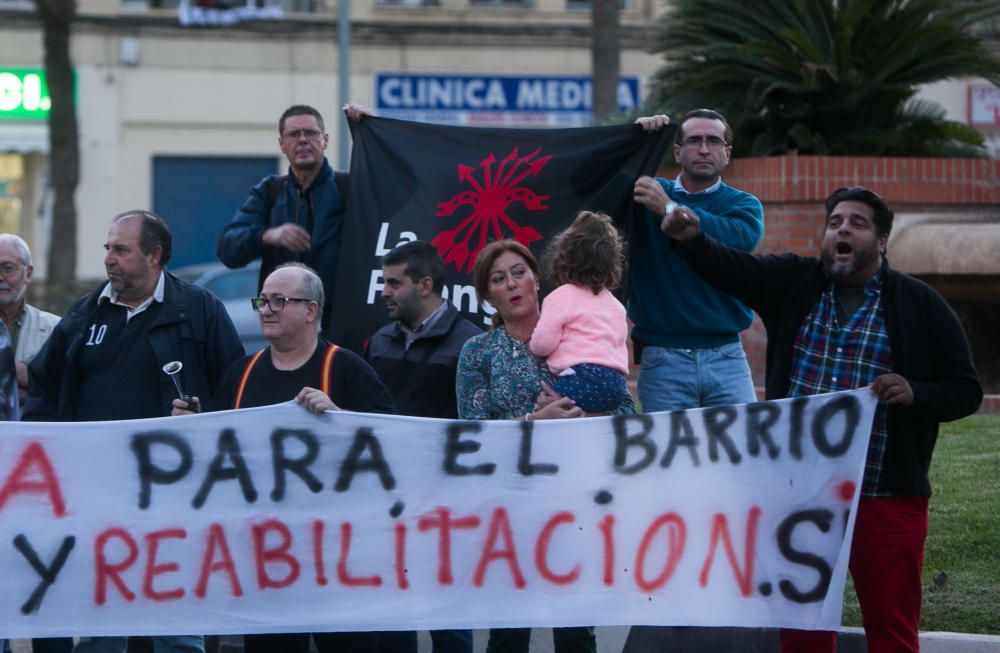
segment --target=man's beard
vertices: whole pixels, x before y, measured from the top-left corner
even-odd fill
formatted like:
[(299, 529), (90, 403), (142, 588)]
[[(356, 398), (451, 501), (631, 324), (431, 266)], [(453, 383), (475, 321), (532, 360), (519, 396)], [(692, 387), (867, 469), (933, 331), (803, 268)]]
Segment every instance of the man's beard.
[(853, 249), (853, 254), (848, 262), (842, 263), (836, 263), (836, 248), (824, 249), (821, 254), (821, 259), (830, 277), (837, 282), (842, 282), (879, 259), (880, 251), (877, 244), (868, 249)]
[[(23, 290), (16, 295), (11, 294), (9, 295), (0, 295), (0, 306), (8, 306), (20, 303), (24, 298), (25, 294), (25, 290)], [(0, 291), (5, 290), (9, 292), (13, 290), (9, 288), (0, 288)]]

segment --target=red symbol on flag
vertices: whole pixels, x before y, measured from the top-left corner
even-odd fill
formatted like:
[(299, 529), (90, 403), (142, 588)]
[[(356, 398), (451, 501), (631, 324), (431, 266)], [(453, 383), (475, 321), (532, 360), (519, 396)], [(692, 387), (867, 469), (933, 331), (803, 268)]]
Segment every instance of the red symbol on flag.
[(536, 177), (552, 156), (537, 158), (541, 147), (527, 155), (519, 157), (516, 146), (499, 164), (494, 173), (495, 156), (491, 153), (478, 164), (481, 171), (477, 179), (476, 168), (458, 163), (458, 179), (471, 185), (473, 190), (463, 190), (447, 201), (438, 203), (436, 217), (450, 217), (466, 204), (472, 210), (457, 227), (440, 232), (431, 242), (442, 256), (446, 264), (454, 263), (459, 270), (471, 271), (476, 257), (491, 237), (496, 240), (510, 237), (526, 246), (543, 237), (533, 226), (521, 226), (507, 214), (508, 207), (519, 202), (529, 211), (547, 210), (548, 195), (539, 195), (528, 188), (518, 185), (529, 176)]

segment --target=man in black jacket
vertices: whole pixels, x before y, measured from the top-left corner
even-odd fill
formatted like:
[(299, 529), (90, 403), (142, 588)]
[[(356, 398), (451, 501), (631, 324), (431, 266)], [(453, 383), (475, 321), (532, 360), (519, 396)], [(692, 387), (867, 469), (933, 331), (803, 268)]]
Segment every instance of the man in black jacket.
[[(976, 412), (983, 395), (961, 323), (943, 298), (928, 285), (890, 268), (884, 254), (894, 215), (884, 200), (866, 188), (854, 187), (835, 190), (826, 200), (826, 222), (818, 258), (783, 255), (754, 256), (728, 248), (702, 233), (695, 212), (678, 210), (662, 220), (660, 229), (674, 240), (675, 250), (708, 282), (742, 300), (760, 316), (767, 330), (766, 397), (773, 399), (869, 386), (879, 400), (873, 425), (849, 564), (862, 611), (869, 652), (918, 651), (918, 627), (921, 593), (921, 575), (930, 491), (928, 472), (940, 422), (955, 420)], [(834, 651), (834, 633), (782, 630), (782, 653)]]
[[(482, 331), (459, 315), (457, 309), (442, 297), (444, 282), (444, 262), (434, 247), (424, 241), (412, 241), (396, 247), (382, 258), (383, 298), (392, 321), (372, 336), (365, 350), (365, 357), (387, 387), (400, 415), (457, 419), (455, 380), (459, 354), (465, 342)], [(435, 653), (472, 653), (472, 635), (470, 630), (444, 630), (431, 633)], [(415, 632), (393, 632), (380, 634), (379, 653), (415, 653), (417, 649)]]
[[(329, 325), (332, 302), (330, 296), (334, 287), (347, 200), (347, 173), (334, 171), (324, 154), (330, 142), (323, 118), (315, 108), (305, 105), (294, 105), (285, 110), (278, 121), (280, 149), (289, 161), (289, 173), (285, 176), (269, 175), (256, 184), (243, 204), (218, 238), (216, 253), (221, 262), (231, 268), (243, 267), (257, 258), (262, 260), (258, 289), (272, 272), (282, 263), (300, 261), (316, 270), (328, 291), (327, 301), (321, 313), (324, 331)], [(349, 118), (356, 121), (371, 113), (370, 109), (353, 102), (344, 107)]]
[[(164, 271), (172, 252), (172, 236), (164, 220), (151, 211), (130, 211), (116, 216), (107, 235), (105, 265), (109, 281), (71, 306), (29, 367), (29, 386), (24, 419), (39, 421), (93, 421), (150, 418), (170, 415), (177, 390), (162, 366), (176, 360), (184, 365), (178, 376), (186, 393), (210, 398), (231, 363), (243, 356), (243, 348), (234, 327), (221, 302), (207, 290), (184, 282)], [(155, 637), (157, 651), (204, 653), (202, 636)], [(126, 650), (125, 637), (83, 638), (74, 650), (87, 653)]]

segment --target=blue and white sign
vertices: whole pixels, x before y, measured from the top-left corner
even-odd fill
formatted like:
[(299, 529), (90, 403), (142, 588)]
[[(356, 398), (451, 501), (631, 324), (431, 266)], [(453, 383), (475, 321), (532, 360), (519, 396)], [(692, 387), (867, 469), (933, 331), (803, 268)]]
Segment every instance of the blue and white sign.
[[(592, 79), (588, 76), (531, 76), (395, 73), (378, 73), (375, 77), (376, 113), (385, 117), (454, 125), (533, 127), (586, 126), (592, 121)], [(638, 107), (640, 100), (639, 78), (635, 76), (622, 76), (619, 81), (617, 95), (620, 111), (632, 111)]]

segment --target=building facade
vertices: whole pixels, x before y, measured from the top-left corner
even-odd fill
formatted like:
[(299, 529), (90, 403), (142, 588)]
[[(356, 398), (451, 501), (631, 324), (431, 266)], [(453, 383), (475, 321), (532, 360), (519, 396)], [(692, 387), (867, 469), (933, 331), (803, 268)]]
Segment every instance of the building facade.
[[(215, 236), (259, 177), (284, 168), (278, 149), (276, 119), (289, 104), (308, 103), (324, 113), (331, 138), (329, 158), (337, 166), (340, 113), (337, 2), (288, 0), (280, 4), (228, 6), (214, 0), (80, 0), (72, 37), (82, 172), (76, 198), (79, 219), (77, 277), (100, 277), (103, 273), (101, 252), (110, 216), (129, 208), (150, 207), (166, 216), (176, 234), (175, 266), (213, 260)], [(384, 115), (470, 124), (577, 125), (589, 111), (590, 15), (587, 2), (568, 0), (491, 1), (487, 0), (358, 0), (351, 3), (350, 96)], [(0, 107), (17, 104), (19, 112), (0, 121), (0, 228), (22, 234), (37, 253), (36, 268), (44, 275), (48, 233), (47, 150), (44, 85), (37, 80), (43, 61), (41, 25), (30, 0), (0, 0)], [(631, 109), (660, 60), (647, 52), (661, 2), (629, 0), (621, 13), (621, 104)]]
[[(290, 104), (315, 105), (327, 117), (331, 162), (340, 167), (340, 66), (337, 0), (80, 0), (72, 40), (82, 171), (76, 197), (78, 221), (78, 278), (102, 276), (101, 249), (109, 217), (127, 208), (148, 207), (164, 214), (178, 235), (174, 266), (213, 260), (215, 236), (259, 177), (284, 167), (278, 152), (276, 118)], [(574, 126), (589, 120), (591, 38), (588, 0), (355, 0), (350, 3), (349, 96), (390, 117), (461, 124), (520, 126)], [(41, 25), (31, 0), (0, 0), (0, 230), (20, 233), (34, 249), (38, 273), (44, 276), (49, 232), (48, 144)], [(661, 0), (621, 0), (619, 105), (625, 113), (636, 107), (661, 59), (649, 53), (656, 21), (667, 5)], [(950, 118), (970, 123), (991, 137), (991, 150), (1000, 150), (1000, 90), (978, 80), (953, 80), (925, 88), (922, 95), (943, 105)]]

